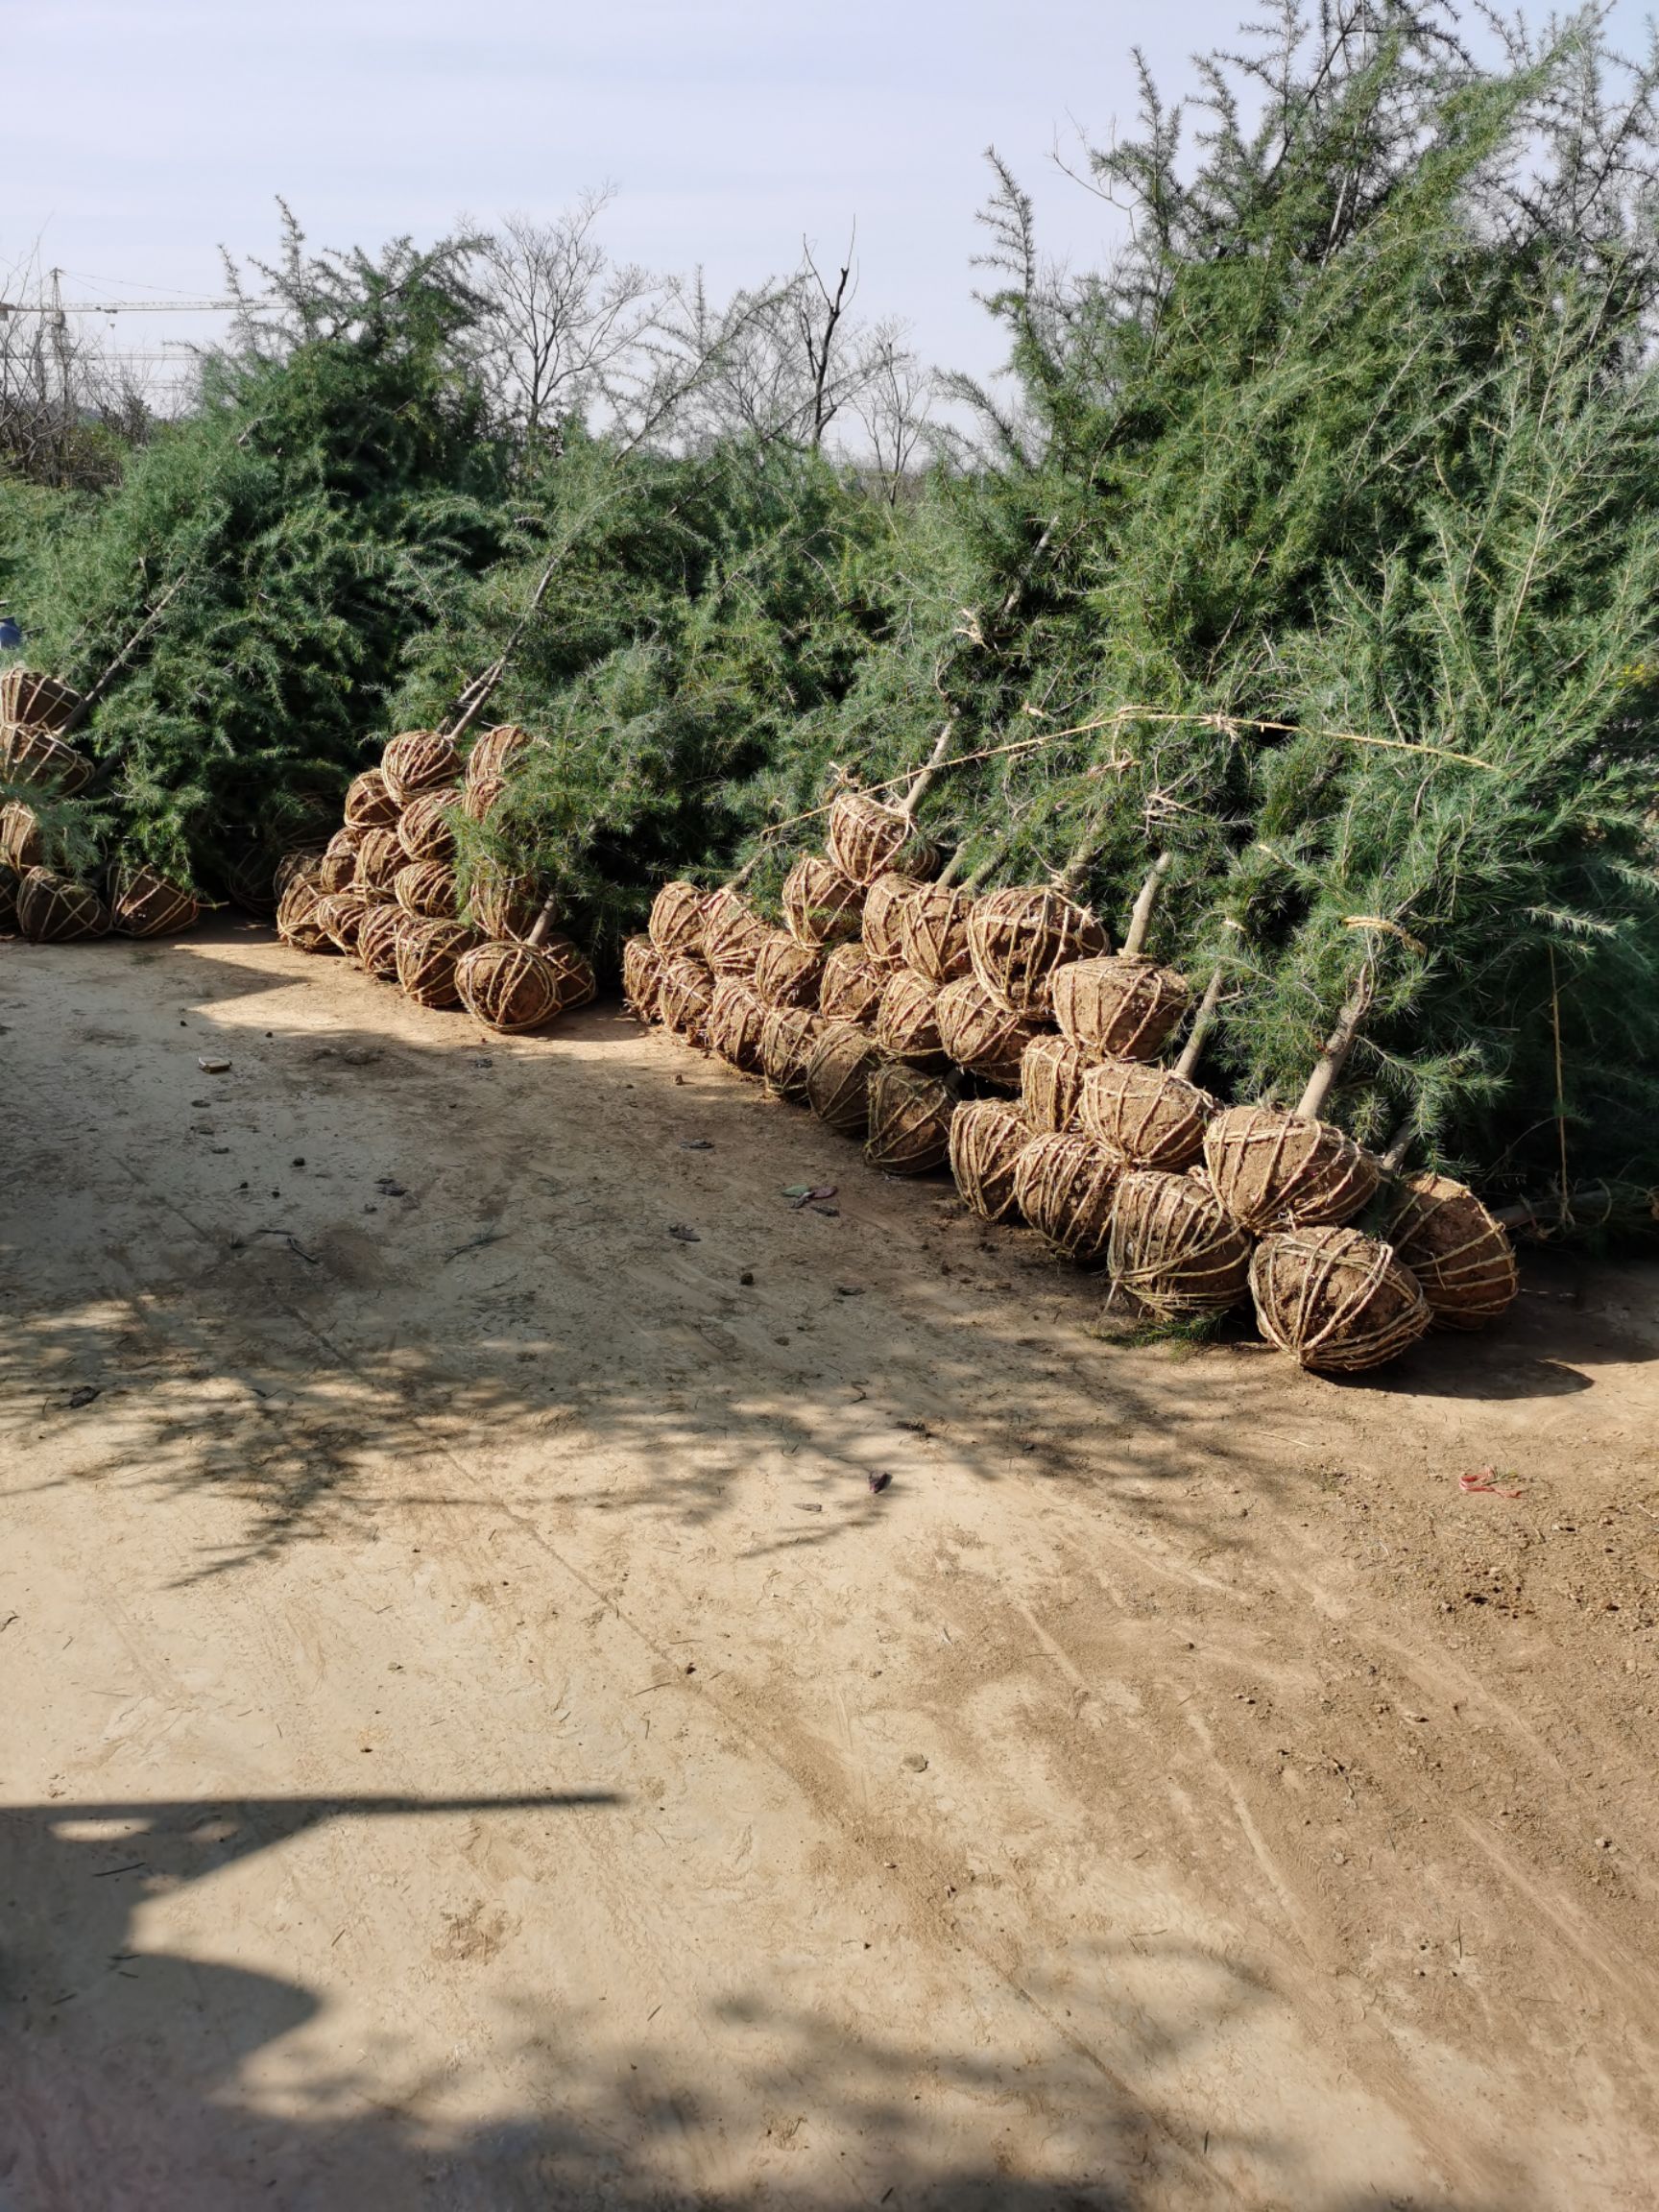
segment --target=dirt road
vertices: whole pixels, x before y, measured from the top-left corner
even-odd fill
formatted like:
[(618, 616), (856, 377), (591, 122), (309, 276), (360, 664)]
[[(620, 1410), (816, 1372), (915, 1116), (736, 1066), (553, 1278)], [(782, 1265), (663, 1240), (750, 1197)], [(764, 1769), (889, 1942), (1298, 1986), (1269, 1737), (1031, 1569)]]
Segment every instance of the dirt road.
[[(810, 1120), (601, 1006), (550, 1041), (506, 1044), (245, 927), (165, 946), (0, 947), (0, 2209), (17, 2212), (714, 2207), (1286, 2207), (1287, 2212), (1650, 2207), (1659, 2144), (1654, 1809), (1659, 1445), (1659, 1276), (1534, 1263), (1517, 1321), (1491, 1341), (1437, 1339), (1372, 1386), (1313, 1382), (1252, 1343), (1196, 1352), (1115, 1339), (1098, 1286), (966, 1216), (946, 1186), (885, 1183)], [(1519, 1498), (1460, 1494), (1457, 1475), (1487, 1464)], [(800, 1183), (838, 1185), (828, 1212), (789, 1205)]]

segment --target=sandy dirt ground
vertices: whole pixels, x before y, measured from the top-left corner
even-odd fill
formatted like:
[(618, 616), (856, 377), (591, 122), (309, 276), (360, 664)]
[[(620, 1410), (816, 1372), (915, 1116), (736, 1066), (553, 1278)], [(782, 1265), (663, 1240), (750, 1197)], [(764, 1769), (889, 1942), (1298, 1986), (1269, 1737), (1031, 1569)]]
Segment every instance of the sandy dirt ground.
[[(0, 2208), (42, 2212), (839, 2206), (1494, 2212), (1653, 2206), (1659, 2129), (1655, 1792), (1659, 1502), (1659, 1272), (1536, 1261), (1514, 1323), (1488, 1340), (1437, 1338), (1372, 1383), (1321, 1383), (1245, 1340), (1201, 1350), (1124, 1338), (1094, 1282), (968, 1216), (946, 1184), (885, 1182), (806, 1118), (600, 1005), (549, 1040), (508, 1043), (228, 924), (180, 944), (0, 950)], [(1518, 1497), (1461, 1494), (1457, 1476), (1490, 1464)], [(800, 1183), (838, 1186), (825, 1212), (789, 1204)]]

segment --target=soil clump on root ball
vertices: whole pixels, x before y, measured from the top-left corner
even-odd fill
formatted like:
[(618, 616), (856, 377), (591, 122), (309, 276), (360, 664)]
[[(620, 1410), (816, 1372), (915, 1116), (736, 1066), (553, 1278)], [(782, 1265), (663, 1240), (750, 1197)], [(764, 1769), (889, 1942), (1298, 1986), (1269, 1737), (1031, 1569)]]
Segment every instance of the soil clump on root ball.
[(1391, 1361), (1412, 1346), (1430, 1328), (1432, 1312), (1415, 1277), (1399, 1263), (1393, 1246), (1349, 1227), (1298, 1227), (1265, 1237), (1257, 1248), (1250, 1265), (1250, 1286), (1260, 1328), (1271, 1343), (1293, 1355), (1306, 1369), (1325, 1373), (1365, 1372)]

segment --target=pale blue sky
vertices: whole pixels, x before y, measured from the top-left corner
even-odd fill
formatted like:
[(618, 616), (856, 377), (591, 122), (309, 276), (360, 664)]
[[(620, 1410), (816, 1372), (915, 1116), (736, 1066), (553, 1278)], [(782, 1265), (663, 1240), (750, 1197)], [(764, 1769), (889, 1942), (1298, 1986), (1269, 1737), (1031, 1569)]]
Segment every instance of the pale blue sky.
[[(818, 6), (746, 0), (0, 0), (8, 62), (0, 148), (0, 265), (13, 263), (39, 239), (42, 261), (64, 266), (73, 297), (114, 297), (140, 283), (190, 293), (219, 291), (217, 247), (267, 252), (274, 237), (273, 195), (287, 196), (317, 244), (376, 243), (396, 230), (437, 235), (465, 208), (483, 220), (513, 207), (547, 213), (605, 179), (619, 188), (605, 229), (614, 252), (663, 270), (704, 262), (717, 290), (790, 266), (804, 231), (828, 254), (857, 219), (863, 313), (908, 317), (921, 351), (942, 365), (988, 369), (997, 344), (972, 299), (974, 211), (985, 192), (982, 148), (993, 139), (1036, 191), (1049, 247), (1081, 261), (1100, 252), (1112, 216), (1051, 169), (1049, 148), (1077, 122), (1099, 139), (1135, 108), (1129, 48), (1139, 39), (1171, 90), (1185, 84), (1187, 54), (1231, 35), (1249, 0), (1190, 0), (1151, 10), (1141, 0), (837, 0)], [(183, 318), (129, 319), (119, 335), (145, 348), (191, 332)], [(1633, 39), (1647, 10), (1623, 0), (1616, 15)]]

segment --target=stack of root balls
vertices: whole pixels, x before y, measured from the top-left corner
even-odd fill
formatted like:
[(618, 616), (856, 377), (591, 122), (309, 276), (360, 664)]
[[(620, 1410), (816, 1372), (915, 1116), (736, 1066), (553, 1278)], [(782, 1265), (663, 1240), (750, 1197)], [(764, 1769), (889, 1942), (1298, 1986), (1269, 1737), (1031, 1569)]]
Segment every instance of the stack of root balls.
[(416, 1003), (434, 1010), (461, 1009), (501, 1035), (539, 1031), (596, 996), (596, 978), (589, 959), (569, 938), (555, 933), (556, 903), (525, 878), (499, 875), (475, 878), (465, 897), (457, 878), (455, 822), (458, 812), (482, 821), (503, 789), (511, 764), (534, 740), (515, 725), (483, 732), (464, 758), (454, 740), (440, 733), (416, 730), (390, 739), (378, 766), (360, 773), (347, 792), (343, 824), (323, 852), (291, 854), (278, 871), (277, 930), (285, 942), (305, 952), (351, 956), (368, 974), (396, 984)]
[(1440, 1175), (1400, 1178), (1333, 1124), (1267, 1104), (1225, 1106), (1164, 1057), (1195, 1013), (1188, 978), (1138, 952), (1114, 952), (1098, 918), (1055, 888), (1013, 886), (976, 896), (939, 880), (939, 860), (903, 809), (854, 789), (830, 806), (826, 851), (800, 858), (783, 885), (777, 926), (744, 897), (740, 882), (709, 893), (685, 880), (667, 883), (624, 956), (624, 996), (637, 1018), (718, 1057), (863, 1147), (869, 1164), (891, 1175), (918, 1175), (948, 1166), (966, 1204), (989, 1223), (1026, 1223), (1069, 1261), (1104, 1271), (1115, 1298), (1162, 1323), (1199, 1323), (1252, 1304), (1263, 1336), (1316, 1373), (1359, 1373), (1397, 1358), (1431, 1328), (1476, 1329), (1504, 1312), (1519, 1286), (1507, 1232), (1469, 1189)]
[(0, 932), (18, 932), (36, 944), (71, 943), (114, 932), (139, 938), (177, 933), (193, 926), (202, 909), (192, 894), (141, 864), (119, 860), (88, 879), (64, 871), (51, 846), (52, 801), (74, 798), (93, 780), (93, 761), (70, 741), (84, 709), (80, 694), (51, 676), (14, 666), (0, 674), (0, 785), (13, 794), (0, 808)]

